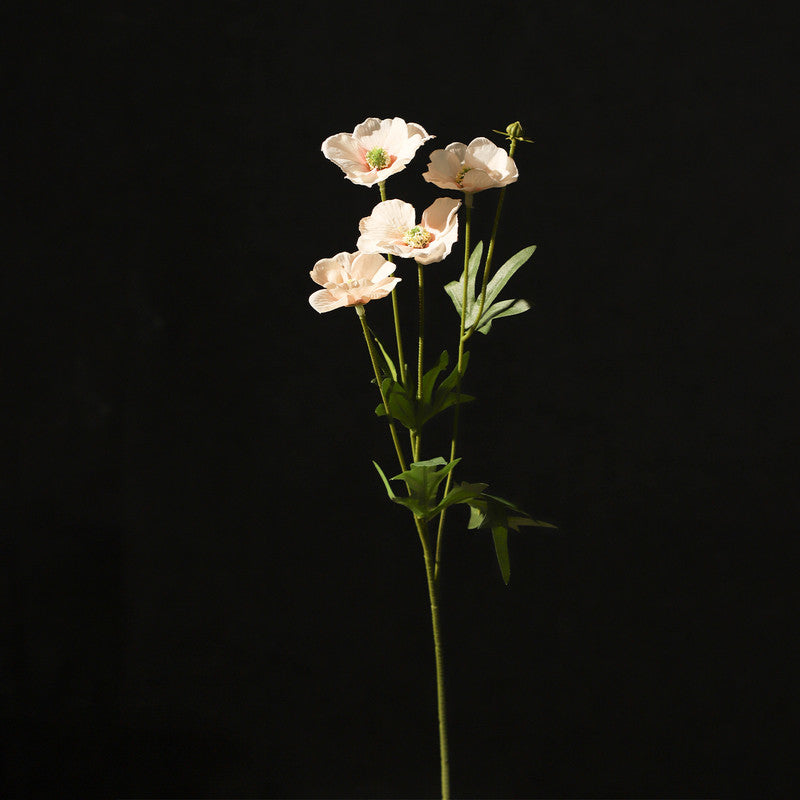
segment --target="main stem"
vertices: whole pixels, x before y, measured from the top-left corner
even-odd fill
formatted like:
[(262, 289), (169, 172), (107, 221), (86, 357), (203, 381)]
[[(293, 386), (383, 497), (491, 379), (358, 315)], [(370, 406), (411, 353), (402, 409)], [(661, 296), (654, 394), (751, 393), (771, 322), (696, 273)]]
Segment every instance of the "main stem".
[[(442, 800), (450, 800), (449, 777), (449, 763), (444, 678), (444, 670), (438, 602), (438, 583), (434, 573), (430, 544), (427, 534), (426, 525), (418, 516), (413, 517), (422, 544), (431, 611), (436, 673), (441, 775)], [(383, 404), (388, 416), (389, 407), (383, 388), (374, 347), (366, 321), (364, 305), (355, 306), (360, 321)], [(399, 464), (403, 472), (408, 471), (393, 420), (389, 416), (389, 425)]]
[(446, 716), (446, 707), (444, 677), (444, 665), (439, 612), (438, 601), (438, 581), (434, 573), (434, 566), (429, 542), (424, 532), (423, 524), (419, 519), (415, 518), (422, 543), (430, 603), (435, 656), (439, 734), (442, 800), (450, 800), (449, 757)]

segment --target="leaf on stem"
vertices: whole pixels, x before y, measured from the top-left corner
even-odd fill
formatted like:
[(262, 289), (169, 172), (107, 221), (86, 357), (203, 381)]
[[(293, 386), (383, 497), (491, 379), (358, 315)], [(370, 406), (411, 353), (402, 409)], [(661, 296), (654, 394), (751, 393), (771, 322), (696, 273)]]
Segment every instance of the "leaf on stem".
[[(479, 270), (483, 242), (479, 242), (469, 260), (469, 268), (467, 302), (465, 317), (465, 329), (471, 329), (478, 320), (476, 330), (484, 334), (488, 333), (494, 320), (522, 313), (530, 308), (530, 304), (524, 299), (513, 299), (497, 300), (498, 295), (515, 272), (529, 260), (536, 249), (535, 245), (525, 248), (514, 255), (503, 264), (488, 283), (484, 305), (479, 322), (478, 315), (480, 308), (480, 293), (476, 297), (475, 287), (476, 277)], [(453, 302), (457, 312), (461, 315), (463, 287), (463, 271), (460, 279), (449, 283), (444, 287)]]
[(508, 530), (518, 531), (520, 526), (532, 526), (556, 529), (555, 525), (535, 519), (513, 503), (502, 498), (482, 492), (480, 495), (466, 501), (471, 509), (468, 529), (489, 529), (492, 533), (496, 555), (504, 582), (508, 584), (510, 577), (510, 561), (508, 549)]
[[(465, 498), (460, 500), (450, 498), (456, 490), (452, 490), (440, 503), (438, 500), (439, 488), (442, 482), (461, 459), (455, 459), (449, 463), (442, 457), (412, 463), (407, 470), (388, 480), (377, 463), (373, 463), (383, 482), (389, 497), (392, 501), (405, 506), (417, 517), (425, 521), (438, 514), (440, 510), (453, 502), (465, 502)], [(392, 490), (389, 480), (403, 480), (408, 490), (408, 496), (404, 497), (397, 496)], [(462, 489), (460, 497), (474, 496), (485, 487), (480, 483), (475, 490)]]
[[(422, 383), (422, 397), (417, 399), (415, 387), (404, 386), (394, 378), (388, 377), (382, 381), (382, 387), (391, 416), (410, 430), (419, 431), (426, 422), (439, 413), (453, 405), (474, 400), (473, 396), (456, 392), (458, 372), (456, 367), (436, 386), (436, 382), (440, 375), (448, 366), (449, 356), (445, 349), (432, 369), (424, 373)], [(375, 409), (376, 416), (386, 416), (386, 410), (382, 401)], [(462, 376), (468, 363), (468, 352), (464, 352), (462, 363)]]

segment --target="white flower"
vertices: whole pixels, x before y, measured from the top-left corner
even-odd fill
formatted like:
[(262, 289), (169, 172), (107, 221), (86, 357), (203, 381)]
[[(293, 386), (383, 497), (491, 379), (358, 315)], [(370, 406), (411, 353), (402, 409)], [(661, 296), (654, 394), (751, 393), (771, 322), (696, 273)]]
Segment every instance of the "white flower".
[(484, 137), (480, 137), (473, 140), (468, 146), (458, 142), (450, 144), (443, 150), (436, 150), (431, 153), (427, 171), (423, 175), (424, 179), (443, 189), (473, 193), (490, 188), (503, 187), (518, 180), (518, 172), (515, 163), (505, 150)]
[(376, 205), (370, 216), (362, 219), (359, 224), (360, 237), (357, 244), (358, 249), (365, 252), (388, 253), (404, 258), (413, 258), (423, 265), (441, 261), (448, 255), (457, 239), (458, 229), (457, 211), (462, 202), (451, 198), (439, 198), (423, 212), (420, 223), (416, 224), (416, 214), (413, 205), (397, 199), (386, 200)]
[(420, 125), (406, 122), (398, 117), (390, 119), (369, 118), (355, 128), (352, 134), (342, 133), (328, 137), (322, 144), (322, 153), (343, 170), (346, 178), (354, 183), (366, 186), (372, 186), (403, 170), (423, 143), (433, 138)]
[(390, 277), (395, 269), (395, 265), (387, 261), (380, 255), (360, 252), (350, 253), (342, 252), (330, 258), (318, 260), (309, 274), (313, 280), (324, 288), (311, 294), (308, 300), (314, 309), (322, 313), (341, 307), (362, 305), (374, 299), (382, 298), (389, 294), (401, 279)]

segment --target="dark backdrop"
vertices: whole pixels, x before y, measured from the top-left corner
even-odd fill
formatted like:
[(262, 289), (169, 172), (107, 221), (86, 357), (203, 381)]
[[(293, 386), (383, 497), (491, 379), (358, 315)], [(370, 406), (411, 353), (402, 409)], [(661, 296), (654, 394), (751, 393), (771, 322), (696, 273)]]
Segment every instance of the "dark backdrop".
[[(461, 797), (776, 797), (788, 794), (788, 593), (781, 575), (798, 493), (786, 456), (795, 406), (781, 379), (797, 369), (788, 344), (792, 311), (790, 163), (778, 137), (791, 96), (788, 26), (771, 13), (640, 4), (623, 12), (587, 2), (497, 6), (476, 12), (230, 2), (189, 7), (7, 12), (6, 30), (20, 51), (10, 70), (8, 177), (12, 247), (5, 268), (3, 612), (4, 795), (12, 797), (433, 797), (438, 790), (433, 659), (420, 546), (404, 510), (388, 503), (370, 461), (392, 464), (357, 320), (350, 310), (319, 316), (307, 304), (314, 261), (355, 246), (357, 220), (377, 201), (377, 191), (354, 186), (320, 153), (321, 140), (371, 117), (403, 116), (437, 135), (388, 187), (423, 209), (439, 192), (419, 178), (431, 150), (520, 120), (537, 143), (519, 148), (520, 181), (508, 191), (497, 258), (535, 242), (538, 252), (509, 285), (535, 308), (474, 339), (468, 387), (479, 399), (465, 411), (462, 478), (480, 481), (560, 527), (556, 535), (528, 529), (511, 537), (512, 585), (503, 586), (488, 536), (465, 531), (463, 513), (452, 512), (442, 586), (454, 792)], [(430, 270), (431, 354), (452, 345), (455, 315), (437, 286), (458, 276), (460, 249)], [(496, 198), (485, 192), (476, 203), (476, 237), (485, 236)], [(372, 322), (391, 339), (390, 305), (369, 306)], [(397, 289), (406, 312), (414, 307), (414, 275)]]

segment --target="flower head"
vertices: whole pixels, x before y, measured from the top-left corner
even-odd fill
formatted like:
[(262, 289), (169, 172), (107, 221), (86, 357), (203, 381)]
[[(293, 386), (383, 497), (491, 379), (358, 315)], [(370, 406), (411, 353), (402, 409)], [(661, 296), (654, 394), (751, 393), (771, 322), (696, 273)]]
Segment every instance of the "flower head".
[(417, 223), (414, 207), (410, 204), (397, 199), (386, 200), (376, 205), (370, 216), (362, 219), (359, 224), (360, 235), (357, 245), (360, 251), (376, 253), (388, 253), (404, 258), (413, 258), (421, 264), (440, 262), (448, 255), (457, 239), (458, 231), (457, 210), (462, 202), (451, 198), (439, 198), (423, 212), (421, 220)]
[(387, 261), (380, 255), (360, 252), (350, 253), (342, 252), (330, 258), (318, 260), (309, 274), (312, 280), (325, 288), (311, 294), (308, 300), (314, 309), (322, 313), (341, 307), (362, 305), (374, 299), (382, 298), (389, 294), (401, 279), (390, 277), (395, 269), (395, 265)]
[(369, 118), (355, 128), (352, 134), (342, 133), (328, 137), (321, 145), (324, 156), (336, 164), (345, 172), (345, 177), (354, 183), (366, 186), (371, 186), (404, 169), (422, 144), (432, 138), (420, 125), (406, 122), (398, 117), (390, 119)]
[(514, 161), (507, 152), (483, 136), (475, 139), (468, 146), (458, 142), (450, 144), (444, 149), (435, 150), (431, 153), (427, 171), (423, 175), (424, 179), (444, 189), (474, 193), (489, 188), (503, 187), (518, 180), (518, 172)]

